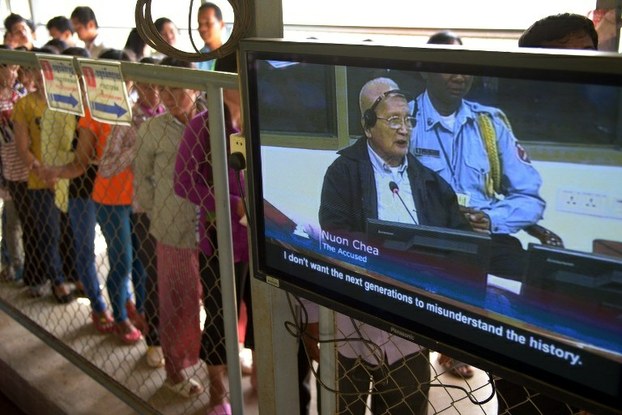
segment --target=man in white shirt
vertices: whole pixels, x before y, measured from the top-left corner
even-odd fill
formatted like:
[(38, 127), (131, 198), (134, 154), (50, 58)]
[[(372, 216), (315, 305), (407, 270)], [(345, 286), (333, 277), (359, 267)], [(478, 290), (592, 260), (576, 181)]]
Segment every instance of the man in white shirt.
[[(338, 152), (339, 156), (327, 170), (324, 179), (319, 214), (321, 229), (333, 232), (363, 232), (368, 218), (469, 230), (470, 226), (460, 213), (455, 193), (447, 183), (431, 170), (426, 168), (409, 153), (410, 137), (414, 123), (407, 93), (400, 90), (395, 82), (387, 78), (376, 78), (363, 85), (359, 98), (364, 135), (352, 145)], [(420, 345), (344, 315), (337, 314), (338, 336), (353, 339), (337, 343), (338, 356), (337, 373), (339, 390), (338, 413), (364, 413), (372, 381), (371, 412), (379, 414), (392, 413), (425, 415), (427, 410), (430, 370), (428, 350)], [(308, 306), (310, 332), (315, 333), (317, 317), (315, 307)], [(397, 196), (398, 189), (402, 200)]]
[[(222, 15), (221, 9), (214, 3), (206, 2), (201, 5), (198, 11), (198, 15), (199, 33), (205, 44), (203, 48), (199, 52), (206, 53), (216, 50), (223, 45), (223, 33), (225, 26)], [(215, 59), (210, 60), (197, 63), (197, 68), (203, 70), (214, 70), (215, 63)]]
[(99, 32), (99, 28), (97, 20), (93, 10), (87, 6), (80, 6), (75, 8), (71, 15), (71, 22), (76, 33), (79, 39), (85, 43), (85, 47), (89, 52), (91, 57), (96, 58), (107, 48)]
[(78, 46), (74, 37), (74, 31), (73, 26), (71, 22), (67, 17), (63, 16), (57, 16), (52, 18), (47, 22), (46, 27), (48, 31), (51, 38), (63, 41), (68, 47), (73, 47)]

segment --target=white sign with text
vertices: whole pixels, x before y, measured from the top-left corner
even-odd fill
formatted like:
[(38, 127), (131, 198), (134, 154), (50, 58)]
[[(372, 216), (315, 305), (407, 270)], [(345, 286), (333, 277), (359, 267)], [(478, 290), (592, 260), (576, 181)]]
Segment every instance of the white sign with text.
[(79, 79), (74, 66), (72, 57), (60, 57), (38, 56), (39, 63), (42, 71), (45, 94), (49, 108), (55, 110), (69, 113), (84, 117), (84, 108), (82, 99), (82, 95), (78, 79)]
[(98, 121), (110, 124), (117, 124), (130, 125), (132, 118), (130, 101), (128, 96), (125, 82), (121, 70), (121, 66), (119, 62), (107, 62), (84, 60), (80, 59), (79, 61), (85, 85), (88, 104), (93, 118)]

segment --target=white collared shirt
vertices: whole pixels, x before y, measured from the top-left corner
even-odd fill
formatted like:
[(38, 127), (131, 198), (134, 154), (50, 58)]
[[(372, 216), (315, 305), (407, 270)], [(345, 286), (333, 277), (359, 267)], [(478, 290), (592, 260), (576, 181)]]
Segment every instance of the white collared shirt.
[[(403, 223), (418, 224), (417, 212), (415, 206), (411, 187), (407, 171), (408, 165), (407, 157), (404, 157), (404, 161), (398, 167), (391, 167), (374, 151), (368, 143), (367, 146), (374, 174), (377, 194), (378, 215), (378, 219)], [(391, 181), (397, 185), (397, 192), (392, 191), (390, 185)]]

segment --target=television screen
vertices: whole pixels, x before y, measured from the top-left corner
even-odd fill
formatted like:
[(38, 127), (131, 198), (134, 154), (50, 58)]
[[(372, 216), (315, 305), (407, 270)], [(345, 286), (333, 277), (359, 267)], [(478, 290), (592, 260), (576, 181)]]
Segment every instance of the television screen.
[[(542, 246), (564, 246), (563, 252), (583, 252), (589, 264), (597, 264), (592, 253), (595, 240), (619, 246), (622, 241), (622, 59), (616, 55), (585, 52), (523, 51), (481, 51), (443, 47), (416, 48), (368, 44), (352, 45), (258, 39), (241, 42), (241, 66), (247, 126), (249, 199), (251, 203), (253, 273), (256, 278), (440, 351), (452, 352), (479, 366), (580, 403), (582, 407), (618, 413), (622, 405), (622, 313), (619, 308), (598, 306), (618, 298), (619, 270), (611, 275), (606, 289), (596, 285), (567, 290), (571, 280), (600, 278), (582, 268), (578, 275), (559, 274), (552, 284), (541, 282), (555, 273), (535, 264)], [(378, 145), (370, 132), (377, 122), (403, 135), (394, 145), (401, 156), (398, 165), (392, 163), (391, 150)], [(444, 78), (450, 95), (461, 95), (461, 113), (445, 114), (434, 90)], [(393, 87), (364, 104), (371, 79), (389, 79)], [(378, 109), (393, 98), (401, 106), (399, 116), (382, 118)], [(469, 129), (485, 137), (466, 146)], [(452, 142), (444, 138), (458, 130)]]

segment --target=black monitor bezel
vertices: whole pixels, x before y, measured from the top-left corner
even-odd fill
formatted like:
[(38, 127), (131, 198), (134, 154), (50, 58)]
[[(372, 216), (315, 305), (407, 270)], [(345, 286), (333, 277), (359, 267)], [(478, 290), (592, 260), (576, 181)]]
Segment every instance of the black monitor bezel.
[(472, 50), (433, 45), (423, 48), (414, 48), (396, 45), (354, 44), (335, 44), (312, 41), (288, 41), (280, 39), (246, 39), (240, 45), (240, 68), (246, 124), (251, 129), (247, 133), (249, 198), (251, 202), (252, 244), (252, 270), (254, 277), (292, 293), (304, 297), (340, 312), (345, 313), (438, 351), (448, 353), (484, 369), (526, 385), (536, 387), (546, 393), (583, 408), (622, 415), (622, 392), (616, 397), (611, 396), (586, 387), (556, 376), (537, 367), (520, 363), (506, 355), (493, 352), (476, 344), (465, 345), (463, 340), (451, 334), (420, 325), (400, 316), (388, 313), (369, 311), (369, 305), (359, 301), (337, 299), (335, 293), (319, 286), (311, 286), (303, 281), (297, 281), (271, 268), (265, 261), (265, 241), (263, 237), (263, 192), (261, 180), (260, 137), (253, 127), (259, 124), (257, 113), (250, 110), (252, 97), (247, 92), (252, 89), (252, 59), (291, 60), (313, 63), (385, 68), (387, 60), (392, 62), (391, 68), (438, 72), (451, 72), (522, 79), (532, 79), (622, 86), (622, 58), (616, 54), (580, 51), (529, 50), (519, 49), (510, 51)]

